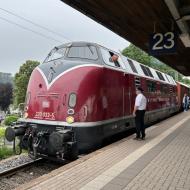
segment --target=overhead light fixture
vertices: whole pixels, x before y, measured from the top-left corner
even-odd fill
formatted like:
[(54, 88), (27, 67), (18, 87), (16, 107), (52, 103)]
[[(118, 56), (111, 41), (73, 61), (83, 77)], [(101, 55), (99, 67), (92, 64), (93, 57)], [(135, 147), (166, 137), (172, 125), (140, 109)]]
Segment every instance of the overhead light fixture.
[(182, 19), (179, 11), (178, 8), (179, 10), (179, 8), (177, 4), (177, 1), (175, 0), (165, 0), (165, 2), (169, 9), (173, 17), (181, 31), (182, 34), (179, 37), (184, 45), (186, 47), (190, 47), (190, 41), (189, 30), (190, 30), (188, 25), (186, 21), (190, 19), (190, 16), (188, 15), (182, 17)]
[(174, 0), (165, 0), (165, 2), (169, 9), (172, 15), (175, 20), (179, 19), (180, 17), (179, 11), (178, 11), (176, 3), (178, 3)]
[(179, 37), (183, 43), (185, 47), (190, 47), (190, 37), (188, 33), (184, 33), (179, 36)]

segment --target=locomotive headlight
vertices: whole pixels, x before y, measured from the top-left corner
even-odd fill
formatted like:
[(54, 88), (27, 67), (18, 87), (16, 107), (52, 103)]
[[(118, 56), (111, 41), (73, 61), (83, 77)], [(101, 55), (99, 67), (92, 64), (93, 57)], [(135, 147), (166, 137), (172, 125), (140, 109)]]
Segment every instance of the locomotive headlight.
[(66, 122), (70, 124), (74, 122), (74, 117), (70, 116), (69, 115), (66, 119)]

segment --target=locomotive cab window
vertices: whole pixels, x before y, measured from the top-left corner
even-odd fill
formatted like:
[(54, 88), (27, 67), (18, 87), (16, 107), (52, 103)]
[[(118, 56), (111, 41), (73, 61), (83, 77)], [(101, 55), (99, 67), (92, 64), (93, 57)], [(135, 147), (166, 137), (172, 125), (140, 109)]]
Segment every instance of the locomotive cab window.
[(60, 59), (60, 58), (64, 57), (66, 50), (66, 48), (59, 48), (55, 47), (48, 55), (44, 62), (48, 62), (56, 59)]
[(97, 51), (95, 46), (90, 45), (88, 46), (76, 46), (70, 47), (68, 54), (68, 58), (79, 58), (83, 59), (96, 60), (98, 59), (98, 56)]

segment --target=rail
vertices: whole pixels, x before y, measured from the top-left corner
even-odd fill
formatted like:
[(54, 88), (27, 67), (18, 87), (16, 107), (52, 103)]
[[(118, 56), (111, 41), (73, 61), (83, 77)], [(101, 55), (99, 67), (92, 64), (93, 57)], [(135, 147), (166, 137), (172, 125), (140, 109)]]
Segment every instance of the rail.
[(21, 164), (18, 166), (13, 167), (6, 170), (0, 172), (0, 179), (2, 177), (6, 177), (12, 175), (16, 173), (20, 170), (26, 167), (30, 166), (34, 164), (42, 161), (44, 159), (40, 158), (39, 159), (30, 161), (26, 163)]

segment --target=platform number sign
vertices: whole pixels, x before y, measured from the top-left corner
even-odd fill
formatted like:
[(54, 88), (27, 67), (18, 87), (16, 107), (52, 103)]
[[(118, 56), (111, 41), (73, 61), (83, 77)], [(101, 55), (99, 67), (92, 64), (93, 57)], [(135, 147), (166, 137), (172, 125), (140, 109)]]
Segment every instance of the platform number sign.
[(176, 51), (176, 34), (173, 32), (167, 32), (165, 33), (154, 33), (150, 35), (149, 52), (149, 53), (153, 55), (164, 54), (175, 53)]

